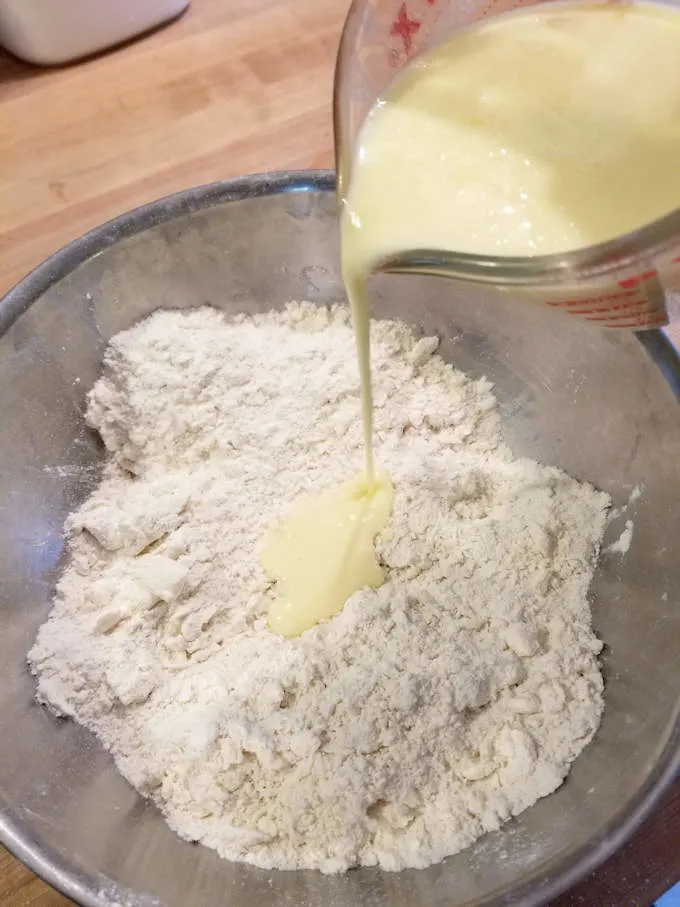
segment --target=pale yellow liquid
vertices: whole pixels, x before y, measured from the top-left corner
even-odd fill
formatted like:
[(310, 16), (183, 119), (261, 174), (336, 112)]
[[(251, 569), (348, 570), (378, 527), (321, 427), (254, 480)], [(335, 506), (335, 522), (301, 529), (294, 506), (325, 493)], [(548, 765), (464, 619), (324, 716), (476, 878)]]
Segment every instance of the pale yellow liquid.
[(350, 302), (357, 349), (360, 385), (361, 408), (365, 453), (365, 472), (369, 486), (374, 483), (373, 424), (373, 402), (370, 363), (370, 302), (367, 285), (367, 275), (352, 268), (344, 268), (343, 274), (346, 288)]
[(269, 528), (262, 557), (263, 568), (278, 584), (278, 597), (270, 610), (269, 625), (273, 631), (288, 637), (296, 636), (323, 620), (335, 616), (354, 593), (366, 587), (376, 587), (382, 584), (385, 575), (376, 557), (374, 546), (374, 538), (383, 528), (391, 512), (393, 491), (389, 476), (379, 473), (370, 486), (364, 476), (295, 502), (287, 519)]
[(270, 613), (270, 628), (291, 637), (338, 612), (354, 591), (382, 583), (383, 575), (374, 553), (374, 540), (389, 518), (393, 490), (387, 477), (373, 474), (368, 276), (394, 253), (415, 250), (445, 250), (501, 256), (557, 253), (600, 242), (633, 230), (680, 206), (680, 13), (647, 3), (566, 4), (535, 6), (528, 11), (486, 21), (418, 59), (401, 74), (368, 116), (353, 158), (341, 225), (343, 272), (352, 307), (358, 349), (366, 455), (366, 477), (296, 503), (288, 520), (270, 530), (263, 555), (264, 568), (278, 583), (279, 596)]
[(401, 73), (366, 119), (353, 160), (342, 226), (343, 266), (350, 285), (377, 268), (386, 257), (407, 250), (444, 250), (500, 256), (522, 256), (557, 253), (601, 242), (632, 231), (680, 206), (680, 11), (647, 3), (547, 4), (486, 21), (422, 56)]

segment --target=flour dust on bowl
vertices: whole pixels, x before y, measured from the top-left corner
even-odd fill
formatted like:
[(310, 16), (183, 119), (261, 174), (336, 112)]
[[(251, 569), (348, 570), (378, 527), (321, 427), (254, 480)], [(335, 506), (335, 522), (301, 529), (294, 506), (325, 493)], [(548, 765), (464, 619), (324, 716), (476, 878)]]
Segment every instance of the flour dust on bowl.
[[(0, 439), (0, 502), (10, 517), (0, 527), (0, 605), (2, 609), (0, 712), (0, 827), (3, 843), (52, 883), (81, 904), (248, 905), (390, 905), (541, 904), (598, 864), (636, 828), (678, 769), (680, 682), (675, 666), (680, 640), (680, 610), (676, 596), (680, 569), (675, 548), (680, 428), (677, 417), (678, 368), (673, 350), (661, 334), (612, 336), (547, 313), (529, 311), (457, 284), (424, 277), (379, 277), (374, 284), (374, 317), (406, 321), (418, 335), (440, 337), (438, 353), (475, 379), (487, 377), (499, 402), (505, 437), (515, 454), (551, 464), (611, 495), (615, 509), (591, 592), (595, 631), (606, 645), (602, 657), (606, 705), (601, 727), (559, 790), (462, 853), (428, 869), (391, 873), (372, 868), (331, 876), (309, 871), (277, 872), (222, 860), (212, 851), (176, 838), (157, 811), (126, 784), (97, 740), (73, 722), (57, 720), (34, 702), (34, 684), (24, 660), (47, 613), (58, 574), (64, 568), (62, 524), (99, 483), (104, 454), (98, 437), (85, 426), (86, 393), (99, 376), (107, 340), (159, 308), (186, 309), (210, 305), (232, 315), (286, 307), (293, 299), (333, 305), (345, 299), (338, 267), (334, 185), (330, 174), (304, 173), (254, 177), (190, 191), (133, 212), (83, 238), (53, 258), (7, 296), (0, 307), (0, 417), (5, 428)], [(623, 556), (617, 543), (630, 520), (634, 524), (630, 550)]]

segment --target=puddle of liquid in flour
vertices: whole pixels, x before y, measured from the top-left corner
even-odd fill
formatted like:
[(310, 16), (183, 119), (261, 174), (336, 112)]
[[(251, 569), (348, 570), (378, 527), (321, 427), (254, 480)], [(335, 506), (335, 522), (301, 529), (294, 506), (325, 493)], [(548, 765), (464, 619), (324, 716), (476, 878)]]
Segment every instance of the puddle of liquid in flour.
[(384, 527), (391, 513), (393, 490), (389, 475), (378, 471), (370, 485), (365, 476), (359, 476), (349, 482), (328, 488), (317, 495), (302, 498), (295, 503), (286, 519), (270, 527), (265, 540), (262, 563), (268, 575), (277, 581), (277, 597), (269, 612), (269, 629), (288, 637), (296, 636), (323, 620), (337, 614), (353, 594), (363, 588), (380, 586), (384, 579), (384, 572), (377, 559), (374, 544), (375, 537)]

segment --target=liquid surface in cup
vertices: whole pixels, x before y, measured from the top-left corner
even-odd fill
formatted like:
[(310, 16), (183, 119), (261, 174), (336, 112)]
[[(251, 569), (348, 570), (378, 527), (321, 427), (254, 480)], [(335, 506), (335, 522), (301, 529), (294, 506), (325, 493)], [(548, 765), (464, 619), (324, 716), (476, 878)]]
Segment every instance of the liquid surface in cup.
[(352, 161), (343, 232), (343, 252), (347, 268), (365, 271), (396, 250), (436, 249), (500, 256), (521, 256), (558, 253), (613, 239), (670, 212), (680, 204), (680, 12), (652, 3), (548, 3), (482, 22), (413, 61), (394, 81), (366, 119)]

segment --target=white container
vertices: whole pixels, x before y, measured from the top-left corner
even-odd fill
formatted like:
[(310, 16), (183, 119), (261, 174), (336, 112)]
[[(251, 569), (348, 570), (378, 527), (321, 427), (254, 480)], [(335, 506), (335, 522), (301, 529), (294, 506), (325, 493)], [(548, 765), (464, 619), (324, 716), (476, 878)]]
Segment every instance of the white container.
[(15, 55), (29, 62), (42, 65), (60, 64), (92, 54), (134, 37), (180, 14), (189, 5), (189, 0), (0, 0), (0, 45)]

